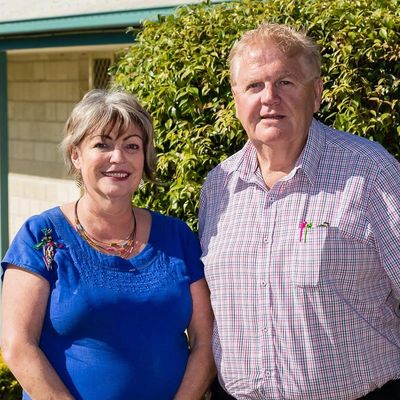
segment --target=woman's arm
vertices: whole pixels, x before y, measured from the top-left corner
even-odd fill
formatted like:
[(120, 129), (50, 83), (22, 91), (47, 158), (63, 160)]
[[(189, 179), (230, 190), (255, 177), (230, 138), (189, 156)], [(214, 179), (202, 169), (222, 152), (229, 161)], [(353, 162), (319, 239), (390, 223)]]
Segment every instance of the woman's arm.
[(43, 277), (26, 271), (17, 267), (9, 265), (5, 273), (2, 294), (2, 324), (1, 347), (4, 360), (23, 388), (35, 400), (69, 400), (73, 398), (43, 353), (38, 346), (49, 295), (49, 284)]
[(191, 321), (188, 330), (189, 341), (191, 350), (186, 370), (181, 384), (174, 400), (199, 400), (203, 398), (216, 373), (215, 366), (212, 353), (211, 342), (213, 322), (213, 315), (210, 302), (209, 291), (205, 279), (202, 279), (190, 285), (193, 307), (193, 312)]

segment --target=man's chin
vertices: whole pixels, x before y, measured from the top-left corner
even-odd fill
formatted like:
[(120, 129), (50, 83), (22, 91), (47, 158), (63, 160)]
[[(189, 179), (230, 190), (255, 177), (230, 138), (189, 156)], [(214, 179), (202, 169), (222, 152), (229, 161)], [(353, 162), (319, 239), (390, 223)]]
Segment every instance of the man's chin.
[[(285, 135), (285, 131), (275, 126), (270, 126), (268, 127), (264, 127), (261, 129), (257, 129), (252, 136), (253, 136), (255, 141), (261, 142), (265, 144), (272, 143), (277, 141), (283, 139)], [(252, 140), (251, 136), (250, 139)]]

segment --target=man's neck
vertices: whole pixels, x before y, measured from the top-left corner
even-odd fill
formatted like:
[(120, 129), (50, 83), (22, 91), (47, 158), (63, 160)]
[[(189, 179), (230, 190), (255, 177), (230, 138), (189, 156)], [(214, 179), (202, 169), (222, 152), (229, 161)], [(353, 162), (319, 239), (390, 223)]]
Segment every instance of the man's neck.
[(285, 176), (289, 174), (294, 167), (304, 147), (304, 143), (302, 146), (293, 147), (287, 146), (281, 146), (277, 148), (272, 148), (264, 145), (260, 147), (256, 147), (257, 157), (260, 170), (264, 181), (267, 187), (271, 189), (274, 184)]

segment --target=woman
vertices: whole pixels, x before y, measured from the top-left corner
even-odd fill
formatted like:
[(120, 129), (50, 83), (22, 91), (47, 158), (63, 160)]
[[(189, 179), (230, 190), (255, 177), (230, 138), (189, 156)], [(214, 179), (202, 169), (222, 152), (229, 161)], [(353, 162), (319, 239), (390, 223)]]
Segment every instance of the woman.
[(132, 207), (131, 199), (143, 176), (151, 180), (153, 176), (155, 155), (152, 123), (149, 115), (132, 96), (124, 92), (92, 90), (78, 103), (67, 122), (61, 146), (67, 165), (83, 188), (83, 196), (74, 203), (65, 204), (28, 219), (15, 238), (2, 262), (4, 271), (3, 298), (2, 350), (4, 359), (24, 389), (24, 399), (108, 399), (156, 400), (169, 399), (202, 399), (214, 374), (211, 347), (212, 314), (207, 286), (204, 279), (197, 238), (183, 222), (148, 210)]

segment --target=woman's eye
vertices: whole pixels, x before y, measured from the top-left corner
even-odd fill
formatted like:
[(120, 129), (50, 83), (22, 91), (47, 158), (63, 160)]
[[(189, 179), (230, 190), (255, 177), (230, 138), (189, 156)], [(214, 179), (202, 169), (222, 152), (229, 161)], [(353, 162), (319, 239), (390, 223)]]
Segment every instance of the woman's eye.
[(141, 147), (137, 144), (132, 144), (134, 143), (130, 144), (126, 147), (128, 147), (128, 149), (133, 150), (139, 150), (140, 148)]
[(95, 144), (94, 147), (97, 148), (103, 149), (107, 147), (107, 144), (103, 142), (99, 142)]

